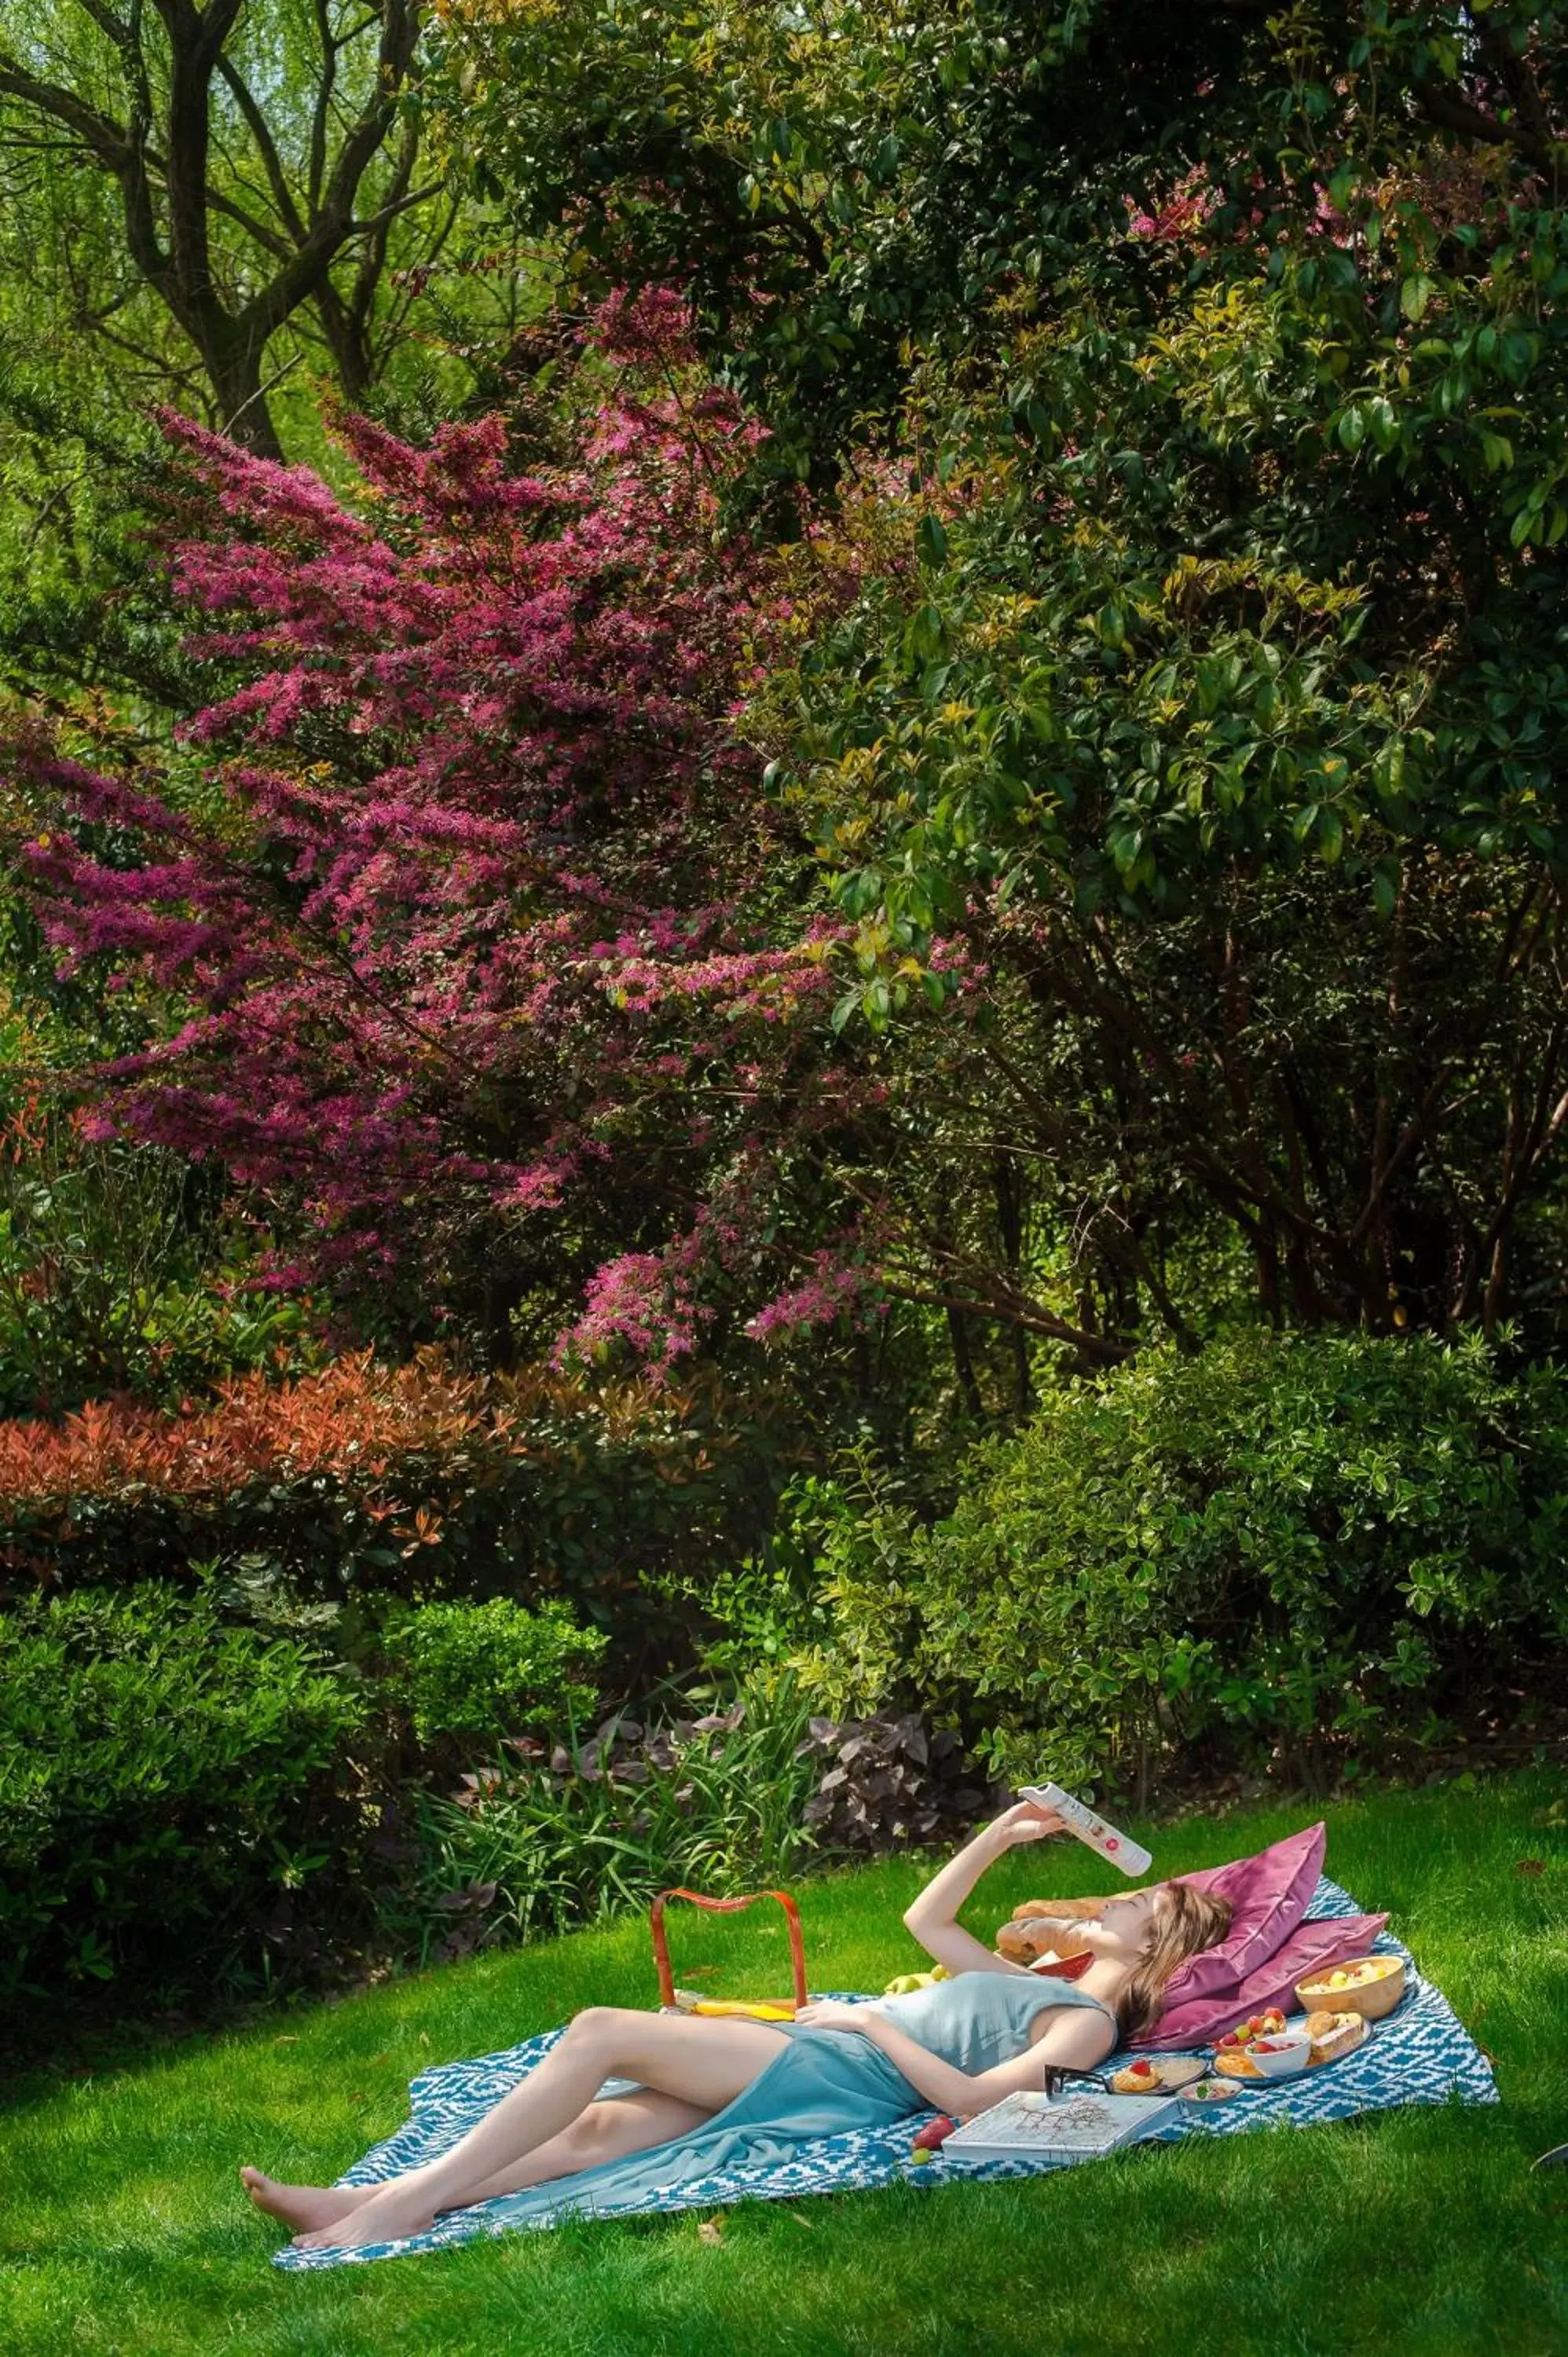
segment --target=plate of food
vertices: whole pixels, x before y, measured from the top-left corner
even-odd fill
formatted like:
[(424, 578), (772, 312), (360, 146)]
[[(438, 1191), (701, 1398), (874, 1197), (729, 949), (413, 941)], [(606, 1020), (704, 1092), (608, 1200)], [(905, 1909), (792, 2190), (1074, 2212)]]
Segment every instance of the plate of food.
[(1113, 2092), (1122, 2095), (1155, 2094), (1179, 2092), (1207, 2074), (1208, 2063), (1197, 2057), (1176, 2055), (1141, 2058), (1113, 2073), (1110, 2082)]
[(1217, 2042), (1217, 2052), (1231, 2052), (1244, 2050), (1259, 2040), (1282, 2035), (1286, 2029), (1286, 2017), (1280, 2009), (1272, 2007), (1227, 2031)]
[(1269, 2075), (1251, 2060), (1252, 2050), (1261, 2041), (1281, 2038), (1287, 2029), (1285, 2014), (1272, 2007), (1227, 2032), (1218, 2040), (1212, 2070), (1226, 2079), (1260, 2082)]

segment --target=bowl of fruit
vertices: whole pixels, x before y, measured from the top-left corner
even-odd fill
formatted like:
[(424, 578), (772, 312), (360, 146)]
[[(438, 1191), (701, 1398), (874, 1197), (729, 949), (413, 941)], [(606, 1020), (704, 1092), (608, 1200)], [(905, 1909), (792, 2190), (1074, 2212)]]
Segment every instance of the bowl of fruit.
[(1246, 2080), (1262, 2080), (1266, 2074), (1252, 2059), (1253, 2050), (1261, 2040), (1281, 2038), (1286, 2030), (1286, 2017), (1276, 2008), (1271, 2008), (1235, 2027), (1218, 2040), (1215, 2056), (1215, 2070), (1225, 2076)]
[(1267, 2081), (1293, 2077), (1305, 2071), (1313, 2058), (1313, 2040), (1304, 2031), (1292, 2031), (1287, 2029), (1273, 2036), (1255, 2040), (1245, 2051), (1259, 2074)]
[(1295, 1993), (1299, 2006), (1308, 2014), (1323, 2009), (1357, 2012), (1369, 2021), (1382, 2019), (1398, 2006), (1405, 1991), (1405, 1964), (1399, 1956), (1367, 1956), (1348, 1961), (1327, 1973), (1319, 1972), (1297, 1986)]

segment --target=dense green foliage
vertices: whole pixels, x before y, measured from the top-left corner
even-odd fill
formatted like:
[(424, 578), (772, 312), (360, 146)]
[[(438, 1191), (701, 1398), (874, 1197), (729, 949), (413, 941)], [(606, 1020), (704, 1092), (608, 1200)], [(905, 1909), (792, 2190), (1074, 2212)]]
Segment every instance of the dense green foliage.
[(305, 1341), (298, 1301), (243, 1289), (251, 1269), (247, 1240), (225, 1219), (218, 1189), (179, 1157), (113, 1145), (96, 1146), (46, 1132), (29, 1138), (22, 1154), (0, 1155), (0, 1408), (11, 1415), (59, 1415), (106, 1395), (136, 1395), (170, 1407), (246, 1368), (289, 1366)]
[(1531, 1686), (1533, 1664), (1568, 1637), (1561, 1566), (1568, 1497), (1568, 1389), (1554, 1369), (1505, 1373), (1481, 1347), (1340, 1340), (1286, 1342), (1254, 1334), (1210, 1347), (1198, 1360), (1152, 1352), (1095, 1384), (1047, 1399), (1026, 1431), (975, 1453), (952, 1514), (926, 1529), (876, 1499), (827, 1519), (822, 1596), (832, 1625), (806, 1656), (811, 1680), (834, 1702), (866, 1707), (904, 1693), (956, 1713), (1004, 1772), (1139, 1781), (1187, 1746), (1212, 1759), (1272, 1757), (1295, 1776), (1372, 1762), (1406, 1738), (1428, 1743), (1504, 1684)]
[(677, 1881), (732, 1891), (800, 1867), (815, 1845), (801, 1811), (822, 1771), (804, 1753), (805, 1705), (784, 1686), (696, 1720), (667, 1709), (656, 1727), (618, 1717), (590, 1731), (601, 1640), (551, 1606), (533, 1615), (506, 1599), (403, 1608), (360, 1664), (332, 1656), (319, 1613), (295, 1635), (235, 1618), (254, 1594), (182, 1591), (145, 1579), (127, 1594), (86, 1589), (0, 1615), (0, 1986), (12, 2022), (59, 2020), (102, 1983), (120, 2010), (157, 1997), (201, 2007), (298, 1979), (351, 1953), (456, 1955), (482, 1943), (608, 1916)]
[(726, 1711), (647, 1730), (638, 1721), (614, 1720), (574, 1751), (515, 1745), (524, 1760), (467, 1774), (456, 1794), (427, 1800), (421, 1813), (421, 1904), (426, 1945), (435, 1923), (447, 1929), (438, 1953), (458, 1954), (480, 1940), (525, 1937), (644, 1909), (660, 1890), (680, 1886), (722, 1896), (782, 1881), (809, 1865), (815, 1842), (802, 1816), (819, 1773), (805, 1755), (806, 1706), (787, 1688), (746, 1695)]
[(562, 1607), (547, 1605), (533, 1613), (506, 1597), (484, 1602), (429, 1602), (394, 1618), (381, 1633), (381, 1646), (390, 1664), (392, 1691), (407, 1708), (415, 1736), (424, 1745), (443, 1736), (489, 1740), (532, 1728), (570, 1727), (589, 1717), (597, 1693), (586, 1676), (604, 1652), (603, 1633), (579, 1629)]
[(1560, 19), (1539, 5), (1297, 12), (960, 0), (911, 17), (848, 6), (800, 20), (765, 8), (483, 11), (454, 44), (489, 135), (478, 171), (528, 222), (561, 226), (580, 279), (667, 277), (692, 289), (710, 346), (773, 428), (760, 463), (848, 492), (843, 558), (861, 595), (761, 706), (778, 781), (815, 833), (857, 937), (858, 978), (840, 1007), (908, 1030), (890, 1079), (897, 1139), (877, 1143), (879, 1192), (836, 1170), (958, 1318), (1058, 1336), (1101, 1364), (1147, 1331), (1208, 1331), (1217, 1249), (1269, 1317), (1442, 1328), (1515, 1313), (1555, 1335), (1563, 667), (1555, 619), (1564, 546), (1562, 216), (1547, 173), (1564, 59)]
[(279, 1891), (303, 1885), (327, 1862), (317, 1844), (324, 1781), (361, 1721), (360, 1698), (304, 1644), (225, 1624), (210, 1599), (191, 1599), (150, 1580), (125, 1596), (84, 1592), (0, 1616), (0, 1990), (6, 2001), (79, 1996), (82, 1979), (155, 1975), (191, 1992), (221, 1975), (255, 1937)]
[(720, 12), (685, 8), (675, 0), (559, 0), (546, 7), (454, 9), (435, 66), (461, 80), (464, 119), (484, 126), (470, 168), (478, 187), (530, 229), (563, 232), (566, 269), (579, 285), (666, 282), (691, 289), (709, 344), (773, 428), (763, 472), (825, 483), (870, 448), (899, 447), (901, 406), (918, 355), (970, 350), (1020, 279), (1037, 284), (1124, 221), (1123, 199), (1194, 149), (1245, 136), (1240, 109), (1262, 42), (1234, 12), (1070, 0), (1040, 11), (1006, 0), (943, 0), (914, 11), (845, 4), (793, 13), (746, 1)]

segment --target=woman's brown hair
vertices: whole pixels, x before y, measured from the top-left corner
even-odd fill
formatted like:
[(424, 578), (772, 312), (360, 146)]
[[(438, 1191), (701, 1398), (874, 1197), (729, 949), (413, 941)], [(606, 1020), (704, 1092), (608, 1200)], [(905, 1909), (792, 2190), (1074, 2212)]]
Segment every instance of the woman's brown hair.
[(1159, 1895), (1158, 1910), (1145, 1947), (1116, 2001), (1114, 2009), (1122, 2043), (1151, 2027), (1163, 2010), (1165, 1986), (1181, 1964), (1193, 1955), (1219, 1943), (1230, 1927), (1232, 1912), (1230, 1902), (1178, 1879), (1164, 1886)]

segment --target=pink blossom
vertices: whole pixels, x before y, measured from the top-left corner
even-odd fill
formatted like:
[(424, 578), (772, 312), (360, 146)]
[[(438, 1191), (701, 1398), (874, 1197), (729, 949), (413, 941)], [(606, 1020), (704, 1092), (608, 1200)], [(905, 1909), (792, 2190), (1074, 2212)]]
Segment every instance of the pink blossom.
[[(618, 382), (567, 464), (531, 473), (514, 468), (503, 419), (450, 425), (420, 450), (364, 418), (339, 422), (361, 480), (350, 498), (309, 471), (256, 458), (185, 419), (165, 420), (188, 477), (164, 549), (170, 582), (192, 623), (191, 651), (226, 665), (225, 692), (186, 717), (181, 737), (210, 762), (204, 802), (62, 758), (34, 730), (7, 746), (5, 764), (62, 814), (19, 859), (61, 969), (102, 960), (121, 985), (145, 979), (186, 1010), (173, 1034), (99, 1069), (90, 1116), (98, 1132), (165, 1145), (259, 1191), (296, 1239), (271, 1284), (329, 1278), (342, 1297), (449, 1264), (452, 1237), (510, 1240), (530, 1219), (568, 1214), (581, 1235), (666, 1235), (663, 1246), (609, 1256), (586, 1288), (571, 1346), (625, 1345), (662, 1366), (695, 1349), (721, 1295), (740, 1313), (788, 1273), (789, 1248), (769, 1224), (783, 1153), (843, 1113), (817, 1047), (842, 926), (779, 927), (778, 877), (800, 853), (761, 792), (760, 761), (734, 727), (746, 673), (788, 613), (773, 556), (724, 529), (725, 494), (763, 437), (729, 393), (696, 378), (683, 299), (657, 288), (607, 304), (597, 325)], [(114, 862), (81, 844), (79, 821), (114, 831)]]
[(753, 1339), (767, 1342), (832, 1321), (865, 1293), (868, 1279), (865, 1267), (838, 1262), (831, 1252), (822, 1249), (813, 1257), (811, 1275), (803, 1283), (778, 1296), (751, 1318), (745, 1329)]

